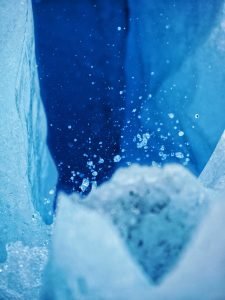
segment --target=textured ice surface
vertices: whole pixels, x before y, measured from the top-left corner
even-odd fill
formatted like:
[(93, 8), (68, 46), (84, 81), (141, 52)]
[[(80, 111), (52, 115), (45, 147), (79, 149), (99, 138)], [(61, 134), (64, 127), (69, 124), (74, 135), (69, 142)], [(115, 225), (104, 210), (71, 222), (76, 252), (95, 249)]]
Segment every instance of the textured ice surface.
[(225, 132), (224, 132), (218, 144), (211, 157), (203, 171), (200, 176), (201, 181), (205, 186), (219, 190), (225, 190)]
[(63, 299), (71, 300), (80, 299), (78, 300), (86, 299), (95, 300), (102, 299), (106, 300), (141, 299), (148, 299), (149, 291), (149, 285), (138, 266), (135, 264), (112, 223), (103, 215), (79, 205), (74, 205), (68, 197), (62, 197), (59, 207), (53, 239), (51, 259), (46, 276), (46, 281), (43, 296), (44, 300)]
[(54, 196), (49, 194), (50, 189), (54, 189), (56, 178), (56, 172), (46, 146), (46, 121), (40, 98), (34, 50), (34, 41), (31, 3), (27, 0), (22, 1), (10, 0), (2, 0), (0, 11), (0, 99), (1, 106), (0, 113), (0, 134), (1, 138), (0, 149), (0, 229), (1, 234), (0, 241), (0, 261), (6, 259), (5, 244), (19, 240), (30, 245), (34, 244), (38, 245), (43, 242), (44, 226), (39, 216), (35, 211), (36, 208), (47, 223), (51, 222), (52, 218), (52, 203)]
[(83, 201), (77, 195), (69, 196), (61, 196), (53, 237), (53, 242), (50, 261), (47, 274), (44, 295), (44, 299), (150, 299), (152, 289), (154, 289), (154, 282), (158, 281), (174, 267), (187, 245), (193, 233), (205, 212), (208, 201), (206, 192), (197, 179), (182, 167), (174, 165), (168, 166), (164, 169), (136, 166), (119, 170), (114, 176), (111, 181), (96, 189)]
[(169, 165), (162, 169), (156, 167), (154, 168), (132, 165), (131, 167), (122, 169), (116, 172), (111, 181), (105, 184), (92, 192), (85, 201), (89, 205), (103, 211), (110, 216), (131, 252), (141, 266), (151, 279), (156, 282), (160, 280), (174, 265), (191, 237), (193, 229), (196, 227), (205, 211), (207, 203), (207, 196), (205, 190), (198, 182), (196, 178), (183, 168), (178, 165)]
[[(202, 226), (198, 227), (208, 203), (206, 192), (199, 182), (185, 170), (176, 166), (169, 166), (164, 169), (134, 166), (118, 171), (110, 182), (94, 191), (85, 201), (75, 197), (63, 197), (58, 212), (55, 226), (50, 259), (48, 265), (43, 293), (43, 299), (94, 299), (169, 300), (223, 299), (224, 294), (225, 260), (223, 255), (225, 243), (222, 231), (225, 209), (221, 200), (206, 218)], [(40, 100), (35, 61), (31, 7), (29, 1), (2, 0), (0, 12), (0, 98), (1, 102), (0, 119), (1, 142), (0, 147), (0, 230), (1, 234), (0, 247), (0, 300), (38, 299), (42, 282), (42, 272), (47, 260), (48, 250), (49, 231), (39, 215), (47, 222), (52, 222), (52, 202), (56, 173), (45, 144), (45, 119)], [(201, 178), (205, 185), (222, 189), (224, 176), (223, 163), (223, 151), (224, 137)], [(219, 30), (213, 35), (210, 43), (219, 42), (218, 49), (223, 49), (223, 39), (218, 39), (217, 34), (223, 34), (222, 22)], [(165, 276), (169, 276), (158, 285), (153, 285)], [(219, 53), (208, 48), (211, 56)], [(141, 145), (140, 149), (146, 148), (150, 141)], [(203, 50), (196, 51), (200, 58)], [(85, 205), (76, 204), (71, 201), (85, 203)], [(219, 63), (212, 66), (219, 70)], [(196, 227), (198, 231), (197, 236), (193, 235)], [(185, 129), (178, 131), (186, 133)]]
[[(138, 157), (142, 162), (152, 160), (163, 162), (170, 160), (185, 163), (190, 162), (190, 166), (196, 173), (200, 173), (214, 149), (225, 127), (225, 119), (223, 113), (225, 102), (224, 94), (225, 90), (224, 79), (225, 71), (221, 66), (225, 64), (225, 18), (223, 6), (224, 0), (207, 1), (207, 3), (200, 0), (180, 1), (161, 0), (157, 1), (142, 0), (138, 1), (129, 0), (129, 10), (131, 19), (128, 38), (127, 73), (127, 105), (126, 110), (128, 122), (125, 129), (123, 146), (126, 151), (126, 157), (128, 161), (135, 161)], [(147, 132), (151, 134), (147, 149), (139, 148), (133, 140), (135, 136)], [(183, 152), (183, 157), (174, 157), (175, 152)], [(184, 135), (178, 135), (182, 131)], [(163, 151), (159, 150), (163, 145)]]
[(6, 299), (13, 300), (24, 299), (39, 299), (39, 296), (42, 283), (42, 277), (43, 271), (47, 261), (47, 256), (48, 252), (46, 247), (33, 247), (25, 246), (20, 242), (17, 242), (7, 245), (7, 260), (4, 264), (0, 264), (0, 300)]
[(46, 142), (46, 121), (40, 98), (34, 50), (34, 41), (31, 3), (27, 0), (20, 1), (14, 0), (2, 0), (0, 6), (0, 101), (1, 105), (0, 114), (0, 134), (1, 138), (0, 149), (0, 261), (0, 299), (36, 299), (40, 286), (42, 269), (47, 258), (47, 246), (49, 238), (49, 230), (43, 221), (49, 224), (52, 220), (52, 204), (54, 197), (54, 188), (56, 180), (56, 171), (47, 149)]
[(193, 241), (189, 246), (188, 250), (173, 273), (169, 275), (165, 282), (154, 291), (151, 292), (152, 299), (157, 300), (195, 300), (199, 299), (210, 300), (225, 300), (225, 236), (223, 232), (225, 209), (224, 196), (222, 195), (221, 200), (212, 206), (211, 210), (200, 227)]

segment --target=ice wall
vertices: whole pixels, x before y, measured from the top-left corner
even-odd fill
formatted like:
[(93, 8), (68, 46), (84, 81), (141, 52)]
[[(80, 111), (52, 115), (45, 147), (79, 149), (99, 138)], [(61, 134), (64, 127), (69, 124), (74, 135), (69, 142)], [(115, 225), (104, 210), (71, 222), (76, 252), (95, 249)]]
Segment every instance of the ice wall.
[(120, 238), (115, 228), (107, 217), (94, 211), (73, 203), (70, 198), (62, 197), (59, 207), (54, 234), (50, 260), (46, 274), (46, 279), (42, 297), (43, 300), (55, 300), (68, 299), (73, 300), (77, 299), (84, 300), (89, 299), (93, 300), (102, 299), (108, 300), (137, 299), (142, 295), (141, 299), (147, 299), (149, 284), (138, 266), (133, 261), (123, 242)]
[(223, 197), (221, 197), (221, 201), (212, 207), (211, 211), (202, 224), (188, 250), (179, 264), (176, 270), (170, 274), (163, 284), (153, 291), (151, 293), (152, 299), (162, 300), (166, 299), (169, 300), (187, 300), (206, 299), (204, 300), (224, 299), (225, 291), (225, 270), (225, 257), (224, 253), (225, 243), (225, 237), (221, 230), (224, 225), (225, 206)]
[[(137, 158), (142, 162), (156, 161), (161, 162), (175, 161), (188, 164), (195, 173), (199, 174), (208, 160), (215, 146), (225, 127), (225, 121), (222, 109), (225, 105), (224, 90), (225, 92), (224, 81), (225, 72), (221, 67), (225, 62), (224, 44), (225, 40), (223, 0), (209, 1), (196, 0), (183, 2), (178, 0), (174, 1), (149, 1), (145, 0), (139, 1), (129, 0), (130, 18), (126, 65), (127, 79), (127, 110), (124, 146), (126, 150), (126, 159), (134, 162)], [(138, 142), (148, 132), (147, 145), (138, 148)]]
[(200, 176), (200, 179), (203, 184), (208, 187), (216, 189), (220, 191), (224, 191), (225, 189), (225, 132), (224, 132), (218, 143), (218, 144), (207, 164)]
[[(140, 299), (153, 300), (169, 299), (178, 300), (194, 300), (202, 298), (207, 300), (222, 299), (225, 293), (224, 284), (225, 272), (224, 274), (225, 258), (224, 251), (225, 241), (222, 232), (225, 208), (224, 201), (224, 135), (219, 143), (201, 176), (200, 181), (212, 190), (206, 190), (199, 181), (182, 167), (171, 165), (161, 169), (136, 166), (119, 170), (109, 182), (93, 191), (85, 201), (76, 195), (70, 196), (61, 196), (53, 237), (53, 242), (42, 296), (44, 300), (51, 299), (121, 299), (128, 298), (134, 300)], [(154, 275), (159, 274), (164, 277), (159, 284)]]
[(1, 234), (0, 241), (0, 261), (3, 262), (6, 258), (6, 244), (19, 240), (26, 245), (42, 245), (46, 237), (46, 229), (40, 217), (47, 223), (52, 223), (52, 209), (56, 179), (56, 171), (47, 149), (45, 141), (46, 137), (46, 121), (40, 98), (36, 64), (34, 52), (34, 42), (32, 12), (30, 0), (19, 1), (15, 0), (2, 0), (0, 10), (0, 101), (1, 105), (0, 114), (0, 134), (1, 138), (0, 149), (0, 230)]
[(145, 272), (152, 282), (159, 283), (174, 266), (191, 238), (193, 230), (197, 227), (201, 219), (207, 210), (208, 202), (208, 197), (205, 189), (201, 186), (193, 175), (179, 165), (169, 165), (161, 169), (156, 167), (151, 168), (134, 164), (128, 168), (122, 168), (115, 173), (110, 181), (92, 192), (87, 198), (85, 203), (98, 210), (102, 211), (110, 217), (117, 228), (122, 238), (125, 242), (133, 256)]
[[(133, 166), (128, 169), (119, 171), (111, 182), (95, 191), (88, 197), (84, 205), (76, 205), (71, 202), (85, 202), (76, 196), (63, 199), (59, 208), (55, 226), (50, 258), (46, 274), (46, 279), (43, 291), (43, 299), (119, 299), (146, 300), (165, 299), (181, 300), (188, 296), (188, 300), (203, 298), (208, 300), (221, 299), (224, 294), (224, 248), (225, 242), (222, 234), (224, 210), (223, 195), (219, 201), (202, 187), (198, 180), (182, 168), (170, 166), (162, 170)], [(32, 14), (30, 1), (2, 0), (0, 12), (0, 98), (1, 102), (0, 119), (1, 142), (0, 147), (0, 230), (1, 234), (0, 253), (0, 299), (18, 300), (23, 299), (39, 299), (42, 282), (42, 273), (48, 258), (49, 231), (42, 219), (47, 223), (51, 223), (56, 172), (49, 156), (45, 143), (46, 128), (44, 115), (40, 100), (34, 52)], [(224, 137), (221, 141), (201, 180), (211, 188), (223, 186), (224, 180), (223, 159)], [(205, 216), (205, 223), (199, 227), (201, 221), (208, 203), (208, 195), (212, 203), (216, 200), (217, 204), (210, 214)], [(141, 149), (145, 147), (150, 136), (146, 135), (138, 143)], [(168, 275), (166, 281), (156, 285), (164, 275)], [(197, 228), (198, 236), (193, 234)]]
[[(183, 2), (179, 0), (112, 0), (108, 1), (100, 0), (58, 1), (34, 1), (34, 9), (39, 71), (44, 102), (48, 113), (49, 123), (49, 144), (60, 174), (59, 185), (62, 189), (69, 191), (79, 190), (83, 176), (99, 183), (110, 177), (119, 164), (114, 162), (113, 158), (121, 150), (122, 163), (132, 162), (149, 163), (153, 161), (164, 163), (173, 161), (187, 165), (197, 174), (201, 172), (212, 152), (224, 128), (225, 122), (221, 112), (224, 105), (224, 86), (223, 82), (224, 72), (220, 67), (224, 62), (224, 31), (223, 0), (208, 1), (194, 0)], [(93, 162), (95, 169), (89, 167), (89, 162)], [(100, 158), (104, 158), (104, 163), (98, 164)], [(78, 155), (79, 161), (73, 158)], [(123, 125), (125, 113), (126, 119)]]
[(54, 229), (50, 260), (47, 270), (43, 295), (43, 299), (127, 299), (158, 299), (151, 296), (158, 285), (176, 266), (190, 242), (196, 229), (207, 211), (209, 200), (208, 194), (195, 177), (183, 168), (175, 165), (168, 166), (164, 169), (134, 166), (117, 171), (110, 182), (92, 192), (85, 201), (81, 199), (77, 195), (69, 196), (61, 196)]

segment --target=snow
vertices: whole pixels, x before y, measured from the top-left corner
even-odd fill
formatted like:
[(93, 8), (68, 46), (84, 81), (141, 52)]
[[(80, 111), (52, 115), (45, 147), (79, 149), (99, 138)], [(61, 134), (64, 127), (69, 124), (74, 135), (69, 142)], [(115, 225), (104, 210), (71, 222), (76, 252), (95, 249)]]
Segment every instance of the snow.
[(204, 300), (224, 299), (225, 291), (225, 256), (224, 252), (225, 246), (225, 236), (223, 233), (225, 209), (224, 194), (225, 185), (224, 182), (224, 163), (225, 137), (223, 133), (220, 140), (209, 161), (203, 171), (200, 177), (200, 182), (211, 189), (210, 193), (211, 203), (208, 212), (204, 218), (187, 250), (184, 254), (178, 265), (160, 286), (155, 290), (151, 292), (152, 299), (163, 300), (187, 300), (206, 299)]
[(225, 256), (224, 252), (225, 246), (225, 235), (220, 231), (224, 226), (225, 203), (222, 195), (221, 201), (212, 207), (210, 212), (199, 229), (195, 238), (189, 247), (187, 251), (174, 272), (169, 276), (162, 285), (151, 294), (152, 299), (163, 300), (194, 300), (199, 299), (210, 300), (219, 299), (223, 300), (225, 293)]
[(85, 201), (90, 206), (103, 211), (111, 218), (131, 252), (150, 279), (156, 282), (160, 281), (165, 275), (176, 263), (189, 240), (192, 235), (193, 230), (196, 228), (207, 208), (208, 203), (207, 194), (203, 187), (200, 185), (195, 177), (178, 165), (174, 165), (168, 166), (162, 169), (156, 167), (152, 168), (135, 165), (130, 167), (121, 169), (115, 173), (110, 182), (100, 187), (89, 195)]
[(157, 289), (159, 283), (176, 267), (200, 222), (207, 211), (209, 198), (207, 190), (203, 188), (196, 178), (182, 167), (175, 165), (168, 166), (163, 169), (132, 165), (131, 167), (118, 170), (109, 182), (94, 190), (85, 200), (81, 200), (77, 194), (69, 196), (61, 195), (53, 236), (52, 249), (46, 275), (44, 294), (47, 299), (52, 295), (53, 299), (112, 299), (157, 299), (152, 297)]
[(81, 299), (89, 299), (93, 300), (102, 299), (138, 299), (139, 294), (143, 299), (147, 299), (149, 284), (139, 268), (133, 261), (126, 248), (109, 219), (105, 216), (82, 206), (76, 205), (69, 199), (65, 196), (61, 196), (53, 239), (51, 257), (46, 276), (46, 281), (42, 299)]
[[(118, 170), (109, 182), (92, 191), (85, 201), (75, 194), (70, 196), (61, 195), (53, 236), (52, 249), (46, 275), (44, 289), (44, 300), (51, 296), (55, 299), (107, 299), (180, 300), (194, 300), (203, 298), (207, 300), (222, 299), (225, 293), (224, 284), (225, 257), (224, 253), (225, 241), (224, 236), (221, 231), (223, 227), (225, 208), (223, 193), (213, 190), (206, 189), (199, 180), (181, 166), (175, 165), (169, 165), (164, 168), (148, 167), (133, 165), (132, 166)], [(215, 163), (221, 162), (224, 153), (224, 135), (206, 169), (211, 170), (213, 158)], [(220, 172), (224, 173), (221, 167)]]

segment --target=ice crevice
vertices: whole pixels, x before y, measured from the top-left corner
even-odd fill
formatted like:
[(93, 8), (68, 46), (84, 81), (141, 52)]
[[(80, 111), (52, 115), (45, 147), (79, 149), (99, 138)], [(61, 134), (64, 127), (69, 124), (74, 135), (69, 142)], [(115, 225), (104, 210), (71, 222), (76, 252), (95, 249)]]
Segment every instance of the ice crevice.
[(223, 135), (211, 159), (198, 179), (183, 167), (173, 164), (161, 168), (135, 165), (119, 169), (109, 182), (93, 190), (85, 200), (75, 194), (68, 196), (63, 194), (59, 195), (59, 203), (53, 223), (53, 204), (57, 173), (46, 145), (46, 122), (40, 96), (34, 48), (34, 40), (31, 1), (2, 0), (0, 12), (0, 99), (1, 103), (0, 118), (1, 139), (0, 148), (0, 232), (0, 299), (49, 299), (62, 300), (67, 299), (142, 300), (193, 300), (202, 299), (209, 300), (222, 299), (225, 294), (225, 254), (225, 240), (222, 230), (225, 211), (224, 196), (225, 159), (224, 155), (225, 139)]
[(49, 194), (49, 190), (55, 188), (57, 173), (46, 144), (46, 122), (39, 91), (39, 86), (34, 48), (33, 20), (31, 2), (27, 0), (21, 1), (12, 0), (8, 1), (3, 0), (1, 4), (0, 15), (0, 99), (1, 106), (0, 113), (0, 129), (1, 133), (0, 154), (0, 229), (1, 233), (0, 242), (0, 299), (39, 299), (40, 285), (45, 260), (40, 258), (46, 255), (51, 227), (46, 225), (51, 223), (53, 218), (52, 211), (54, 196)]

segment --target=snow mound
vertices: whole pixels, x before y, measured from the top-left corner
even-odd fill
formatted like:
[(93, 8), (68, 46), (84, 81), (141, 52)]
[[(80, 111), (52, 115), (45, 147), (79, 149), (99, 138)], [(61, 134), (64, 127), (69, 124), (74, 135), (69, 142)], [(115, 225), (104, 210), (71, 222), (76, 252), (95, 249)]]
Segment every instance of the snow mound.
[(136, 165), (130, 167), (121, 169), (113, 176), (112, 180), (92, 192), (85, 202), (89, 206), (102, 211), (109, 216), (119, 231), (124, 241), (132, 254), (143, 269), (154, 282), (160, 281), (167, 272), (174, 266), (183, 250), (191, 238), (193, 231), (197, 226), (206, 210), (208, 199), (206, 191), (192, 174), (179, 165), (169, 165), (164, 168), (153, 168)]
[(61, 197), (53, 238), (51, 255), (46, 274), (46, 280), (43, 293), (43, 299), (47, 300), (76, 299), (88, 299), (92, 300), (103, 299), (107, 300), (136, 299), (141, 295), (141, 299), (148, 299), (149, 291), (149, 286), (147, 281), (139, 268), (133, 261), (125, 246), (117, 233), (115, 228), (107, 217), (101, 214), (80, 205), (74, 205), (70, 199), (66, 197)]
[(198, 180), (182, 167), (175, 165), (168, 166), (163, 169), (134, 165), (128, 168), (118, 170), (111, 181), (93, 191), (85, 200), (76, 195), (69, 196), (61, 195), (55, 225), (50, 260), (47, 269), (43, 299), (138, 299), (157, 299), (151, 296), (164, 276), (170, 272), (179, 260), (186, 247), (190, 242), (194, 232), (207, 210), (208, 204), (208, 193), (201, 185)]

